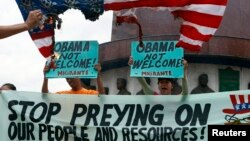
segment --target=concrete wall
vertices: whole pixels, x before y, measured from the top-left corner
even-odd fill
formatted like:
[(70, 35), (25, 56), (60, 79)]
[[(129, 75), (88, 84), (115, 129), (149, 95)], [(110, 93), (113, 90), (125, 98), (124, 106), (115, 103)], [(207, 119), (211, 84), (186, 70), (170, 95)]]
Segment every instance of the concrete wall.
[[(217, 92), (218, 92), (219, 88), (219, 69), (224, 69), (228, 67), (229, 66), (221, 65), (205, 64), (201, 64), (189, 63), (188, 74), (188, 84), (189, 92), (198, 85), (198, 76), (203, 73), (204, 73), (208, 74), (209, 78), (209, 80), (208, 84), (211, 88)], [(120, 77), (122, 78), (126, 78), (128, 82), (127, 86), (128, 90), (134, 94), (141, 89), (141, 87), (136, 78), (131, 78), (129, 75), (129, 67), (121, 67), (123, 68), (119, 68), (106, 71), (102, 74), (104, 85), (105, 87), (109, 87), (109, 94), (114, 94), (118, 93), (118, 91), (116, 87), (116, 78)], [(240, 90), (247, 89), (247, 85), (250, 81), (250, 69), (243, 68), (239, 67), (230, 67), (234, 70), (236, 70), (240, 72)], [(158, 90), (157, 83), (157, 78), (151, 78), (151, 86), (152, 86), (154, 90)], [(94, 79), (91, 83), (95, 86), (96, 82)], [(181, 84), (181, 80), (179, 80), (179, 84)]]

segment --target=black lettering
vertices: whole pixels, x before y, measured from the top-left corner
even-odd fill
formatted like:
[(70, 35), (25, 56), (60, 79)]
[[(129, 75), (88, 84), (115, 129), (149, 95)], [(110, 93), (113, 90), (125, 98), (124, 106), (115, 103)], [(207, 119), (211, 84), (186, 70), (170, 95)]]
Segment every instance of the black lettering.
[(29, 101), (20, 101), (19, 104), (20, 105), (24, 106), (23, 107), (21, 113), (21, 120), (24, 121), (25, 121), (25, 117), (26, 111), (28, 107), (28, 106), (32, 106), (36, 103)]
[(137, 132), (138, 128), (136, 127), (132, 127), (131, 130), (131, 137), (133, 141), (136, 141), (136, 136), (138, 136), (138, 130)]
[(153, 61), (151, 60), (144, 60), (143, 64), (141, 68), (142, 69), (148, 68), (149, 61)]
[(164, 119), (164, 114), (156, 114), (156, 113), (158, 110), (163, 111), (164, 107), (163, 105), (157, 104), (158, 105), (154, 105), (150, 111), (149, 116), (149, 123), (152, 125), (160, 125), (158, 126), (162, 125), (163, 117)]
[(151, 42), (148, 42), (145, 47), (145, 53), (150, 52), (151, 52), (151, 48), (152, 44)]
[(47, 125), (47, 127), (48, 133), (47, 131), (48, 135), (47, 137), (49, 141), (54, 140), (54, 137), (53, 136), (55, 132), (53, 132), (55, 131), (51, 129), (53, 129), (53, 125)]
[(55, 129), (55, 137), (57, 141), (62, 140), (64, 135), (64, 132), (61, 126), (56, 126)]
[(150, 141), (154, 141), (156, 137), (156, 129), (154, 127), (150, 127), (152, 128), (149, 128), (147, 135), (148, 136), (148, 140)]
[(11, 140), (14, 140), (17, 136), (17, 130), (18, 132), (17, 126), (15, 122), (11, 122), (8, 128), (8, 135)]
[(143, 62), (143, 60), (134, 60), (134, 62), (132, 68), (135, 69), (139, 69), (141, 66)]
[[(75, 42), (75, 51), (81, 52), (82, 50), (82, 43), (84, 42), (81, 41), (77, 41), (79, 42)], [(86, 49), (84, 47), (83, 51), (85, 51), (85, 50), (89, 48), (86, 47)]]
[(174, 42), (171, 42), (169, 46), (168, 51), (174, 51), (175, 50), (175, 46)]
[(110, 137), (109, 134), (110, 136), (109, 132), (108, 127), (102, 127), (101, 130), (102, 128), (103, 141), (110, 141)]
[(32, 123), (27, 123), (27, 140), (35, 140), (35, 137), (33, 133), (34, 129), (34, 124)]
[(25, 123), (17, 123), (18, 131), (18, 139), (21, 140), (25, 140), (26, 138), (26, 130)]
[(84, 125), (85, 126), (89, 125), (89, 124), (92, 118), (93, 122), (93, 125), (96, 126), (98, 125), (97, 118), (98, 113), (99, 115), (100, 110), (100, 106), (96, 104), (90, 104), (89, 107), (87, 114), (86, 121)]
[(155, 42), (153, 45), (151, 53), (152, 52), (158, 52), (158, 46), (159, 48), (158, 42)]
[(109, 114), (107, 113), (108, 109), (112, 109), (113, 107), (113, 105), (104, 105), (103, 113), (102, 116), (100, 124), (100, 126), (110, 126), (110, 122), (106, 121), (106, 119), (110, 119), (112, 116), (112, 114)]
[(164, 133), (165, 139), (167, 136), (167, 141), (171, 141), (171, 136), (173, 133), (173, 129), (170, 127), (165, 127), (164, 130), (165, 135)]
[[(174, 141), (180, 141), (180, 139), (179, 135), (180, 137), (179, 133), (181, 132), (181, 128), (177, 128), (179, 127), (175, 128), (173, 131), (173, 133), (172, 137)], [(177, 136), (176, 134), (177, 132)], [(179, 130), (179, 131), (178, 132), (178, 130)]]
[(81, 59), (79, 63), (79, 67), (82, 68), (87, 68), (91, 67), (92, 58), (87, 58), (89, 59)]
[(197, 118), (201, 126), (202, 125), (206, 125), (207, 123), (209, 112), (210, 112), (211, 104), (205, 104), (204, 110), (202, 113), (201, 105), (199, 104), (195, 104), (195, 106), (192, 120), (190, 124), (191, 126), (195, 126), (197, 121)]
[(120, 107), (118, 106), (120, 105), (114, 105), (114, 108), (117, 113), (118, 117), (116, 121), (114, 122), (113, 126), (119, 126), (120, 123), (129, 109), (130, 109), (130, 105), (125, 105), (123, 110), (121, 111)]
[(58, 42), (55, 44), (54, 51), (56, 52), (60, 52), (61, 48), (61, 46), (62, 46), (60, 42)]
[(160, 53), (158, 54), (159, 56), (159, 60), (163, 60), (162, 59), (165, 54), (166, 53)]
[(128, 128), (122, 128), (123, 141), (130, 141), (130, 137), (129, 130)]
[(62, 47), (61, 52), (66, 52), (67, 50), (68, 42), (63, 42), (63, 43)]
[(145, 135), (145, 133), (147, 129), (148, 128), (143, 127), (141, 128), (139, 128), (139, 135), (141, 135), (144, 139), (141, 138), (140, 141), (147, 141), (147, 135)]
[(184, 127), (182, 128), (181, 137), (181, 141), (188, 141), (187, 135), (188, 135), (189, 128), (188, 127)]
[(142, 47), (138, 45), (136, 48), (136, 50), (138, 53), (142, 53), (144, 50), (145, 46)]
[(65, 60), (67, 60), (68, 57), (67, 57), (69, 53), (61, 53), (60, 55), (60, 59)]
[[(84, 47), (83, 51), (89, 51), (90, 45), (89, 41), (87, 41)], [(81, 46), (82, 46), (82, 45), (81, 44)]]
[(133, 115), (135, 108), (135, 104), (130, 104), (132, 105), (128, 105), (130, 106), (128, 116), (127, 121), (125, 125), (128, 126), (130, 126), (132, 121)]
[[(77, 117), (80, 117), (84, 115), (85, 113), (86, 115), (87, 109), (86, 105), (82, 104), (75, 104), (72, 116), (71, 118), (70, 125), (75, 125), (75, 121)], [(83, 110), (80, 112), (78, 111)]]
[(18, 101), (16, 100), (12, 100), (8, 102), (8, 106), (9, 110), (13, 113), (11, 114), (10, 114), (8, 118), (9, 118), (10, 121), (16, 120), (17, 118), (17, 112), (16, 114), (15, 110), (12, 109), (12, 106), (17, 105), (18, 105)]
[(46, 125), (42, 124), (37, 125), (39, 126), (39, 140), (43, 140), (42, 136), (43, 138), (42, 134), (43, 135), (42, 133), (47, 131)]
[(161, 60), (157, 60), (155, 63), (155, 67), (159, 68), (160, 66), (161, 68), (160, 62), (161, 64)]
[(65, 138), (63, 139), (66, 141), (68, 141), (69, 134), (73, 134), (73, 130), (72, 127), (68, 126), (64, 126), (63, 130), (64, 132), (65, 137), (64, 135)]
[(89, 141), (88, 136), (88, 134), (84, 131), (88, 129), (87, 127), (81, 127), (81, 136), (80, 140), (83, 141)]
[[(42, 103), (39, 103), (33, 107), (30, 113), (30, 120), (33, 122), (39, 122), (44, 119), (44, 118), (46, 115), (47, 109), (48, 111), (48, 105), (47, 107), (46, 103), (40, 102)], [(39, 111), (40, 110), (36, 110), (40, 107), (42, 108), (42, 112), (40, 116), (38, 118), (34, 118), (39, 115), (34, 113), (37, 111), (35, 110)]]
[(51, 118), (54, 114), (55, 115), (59, 113), (61, 109), (61, 105), (58, 103), (50, 103), (49, 107), (48, 112), (45, 123), (47, 124), (50, 123)]
[(174, 67), (176, 64), (176, 59), (170, 59), (169, 62), (168, 66), (170, 67)]
[[(198, 137), (197, 136), (195, 132), (196, 130), (197, 132), (197, 128), (194, 128), (194, 127), (189, 130), (190, 135), (193, 135), (191, 136), (190, 136), (189, 140), (192, 141), (196, 141)], [(193, 137), (192, 138), (192, 136), (193, 136)]]
[(146, 125), (149, 111), (150, 106), (148, 103), (145, 107), (143, 111), (142, 108), (140, 104), (137, 104), (137, 107), (135, 115), (133, 122), (132, 126), (133, 125), (134, 126), (138, 126), (140, 120), (141, 125), (144, 126)]
[[(184, 126), (189, 123), (192, 118), (193, 112), (193, 110), (191, 106), (187, 104), (184, 104), (179, 107), (178, 108), (175, 114), (175, 120), (178, 125), (183, 126)], [(187, 114), (187, 115), (185, 119), (183, 121), (181, 120), (181, 116), (185, 109)]]
[(102, 128), (98, 127), (96, 128), (95, 141), (103, 141), (101, 129)]
[(160, 42), (159, 52), (167, 52), (168, 44), (168, 42)]
[(146, 55), (143, 60), (150, 60), (152, 56), (152, 54), (146, 54)]

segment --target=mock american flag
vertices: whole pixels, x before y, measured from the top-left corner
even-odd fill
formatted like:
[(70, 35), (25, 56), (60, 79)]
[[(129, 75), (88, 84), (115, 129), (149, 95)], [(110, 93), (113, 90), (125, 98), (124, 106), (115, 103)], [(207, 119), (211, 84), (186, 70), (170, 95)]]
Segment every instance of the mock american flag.
[(223, 109), (224, 114), (225, 113), (232, 114), (241, 114), (250, 113), (250, 95), (230, 95), (230, 99), (233, 107), (233, 109), (227, 109), (229, 108)]
[[(71, 8), (77, 9), (81, 10), (87, 20), (88, 19), (94, 21), (102, 14), (104, 10), (108, 10), (119, 11), (126, 9), (141, 8), (152, 8), (160, 10), (170, 10), (175, 17), (183, 20), (180, 30), (180, 39), (176, 45), (192, 51), (199, 51), (201, 48), (203, 43), (208, 41), (214, 35), (218, 28), (221, 22), (226, 8), (227, 0), (97, 0), (93, 1), (85, 0), (35, 0), (37, 1), (29, 0), (16, 0), (16, 1), (23, 16), (24, 20), (26, 20), (29, 11), (36, 9), (41, 9), (43, 13), (47, 18), (51, 16), (58, 21), (57, 16), (62, 13)], [(43, 28), (37, 28), (33, 30), (29, 31), (32, 39), (42, 55), (46, 58), (50, 57), (53, 53), (54, 41), (55, 36), (54, 33), (55, 24), (54, 22), (50, 24), (45, 24)], [(135, 23), (139, 25), (137, 20), (134, 18), (128, 17), (128, 15), (121, 15), (117, 18), (122, 22), (130, 22)]]
[(147, 7), (156, 9), (161, 10), (170, 10), (173, 15), (177, 18), (181, 18), (183, 21), (180, 30), (180, 38), (177, 44), (177, 46), (193, 51), (200, 51), (203, 43), (208, 41), (214, 35), (218, 28), (221, 22), (226, 8), (227, 0), (105, 0), (104, 9), (109, 10), (119, 11), (125, 9), (137, 8), (142, 7)]

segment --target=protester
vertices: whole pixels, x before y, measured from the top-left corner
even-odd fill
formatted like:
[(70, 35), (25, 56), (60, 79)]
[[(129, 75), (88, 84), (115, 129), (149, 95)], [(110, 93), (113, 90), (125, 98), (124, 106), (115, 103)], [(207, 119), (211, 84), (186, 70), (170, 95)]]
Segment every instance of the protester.
[[(96, 63), (95, 68), (98, 72), (97, 82), (98, 90), (99, 91), (94, 90), (90, 90), (85, 88), (83, 88), (80, 78), (66, 78), (66, 80), (69, 85), (72, 89), (70, 90), (56, 92), (56, 93), (61, 94), (86, 94), (91, 95), (104, 94), (105, 92), (105, 90), (103, 86), (103, 82), (102, 81), (100, 71), (101, 73), (101, 65)], [(49, 66), (45, 65), (44, 70), (44, 78), (42, 88), (42, 93), (47, 93), (49, 92), (48, 85), (48, 80), (45, 76), (45, 73), (49, 71)]]
[(40, 24), (40, 20), (41, 21), (43, 16), (41, 11), (39, 10), (32, 10), (34, 11), (30, 11), (27, 19), (24, 23), (16, 24), (12, 25), (0, 26), (0, 39), (1, 39), (17, 34), (34, 28)]
[(8, 83), (3, 84), (0, 88), (0, 90), (16, 90), (16, 88), (14, 84)]
[[(170, 95), (172, 94), (173, 84), (174, 79), (172, 78), (158, 78), (158, 88), (160, 93), (159, 93), (161, 95)], [(157, 95), (159, 94), (158, 93), (154, 91), (147, 83), (145, 79), (143, 78), (139, 78), (138, 76), (138, 80), (141, 85), (143, 90), (145, 94), (150, 95)], [(182, 89), (183, 87), (182, 93), (183, 95), (187, 95), (188, 94), (187, 79), (187, 70), (188, 64), (186, 60), (183, 60), (184, 70), (184, 78), (182, 80)], [(133, 59), (134, 58), (130, 57), (128, 63), (128, 65), (132, 65), (133, 63)]]

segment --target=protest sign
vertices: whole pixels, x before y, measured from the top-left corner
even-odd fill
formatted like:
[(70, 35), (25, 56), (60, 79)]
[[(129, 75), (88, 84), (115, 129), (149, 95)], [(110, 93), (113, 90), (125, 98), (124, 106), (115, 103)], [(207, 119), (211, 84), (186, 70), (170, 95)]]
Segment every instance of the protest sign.
[(94, 65), (98, 63), (98, 42), (96, 41), (64, 41), (62, 42), (57, 42), (56, 41), (54, 50), (55, 54), (56, 54), (54, 58), (47, 63), (48, 66), (52, 61), (55, 65), (55, 67), (50, 69), (50, 70), (47, 74), (46, 72), (46, 77), (51, 78), (72, 78), (76, 77), (83, 78), (96, 78), (97, 76), (97, 72), (94, 68)]
[(183, 78), (184, 76), (183, 65), (182, 60), (183, 62), (183, 49), (181, 48), (177, 48), (175, 47), (176, 43), (176, 41), (143, 41), (144, 45), (143, 47), (139, 46), (138, 42), (132, 42), (131, 49), (131, 54), (133, 58), (133, 64), (131, 67), (130, 76), (133, 77), (158, 77), (177, 78)]
[(207, 141), (208, 134), (207, 129), (208, 125), (220, 125), (236, 123), (239, 124), (244, 122), (250, 124), (250, 120), (241, 120), (249, 116), (250, 110), (250, 102), (246, 100), (250, 100), (250, 90), (246, 91), (236, 91), (206, 94), (166, 96), (124, 96), (110, 95), (106, 96), (74, 95), (44, 94), (32, 92), (0, 91), (0, 111), (1, 109), (0, 124), (1, 128), (0, 133), (0, 139), (4, 141), (17, 140), (38, 140), (49, 141), (53, 140), (68, 141), (132, 141), (138, 140), (143, 141), (182, 141), (186, 140), (195, 141)]

